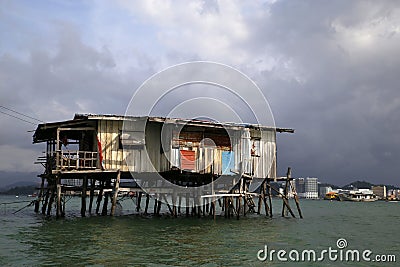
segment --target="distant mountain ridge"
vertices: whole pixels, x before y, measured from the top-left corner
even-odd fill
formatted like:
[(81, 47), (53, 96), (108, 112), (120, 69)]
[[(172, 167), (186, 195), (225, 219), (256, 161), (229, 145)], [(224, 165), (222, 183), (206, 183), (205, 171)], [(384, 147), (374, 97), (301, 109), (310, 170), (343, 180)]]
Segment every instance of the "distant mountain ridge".
[(19, 186), (11, 188), (5, 191), (1, 191), (0, 194), (7, 195), (30, 195), (36, 192), (37, 191), (36, 186), (37, 185), (29, 185), (25, 186)]
[(12, 187), (19, 186), (23, 186), (31, 184), (35, 184), (39, 182), (40, 179), (37, 178), (38, 172), (16, 172), (0, 171), (0, 192), (4, 189), (9, 189)]

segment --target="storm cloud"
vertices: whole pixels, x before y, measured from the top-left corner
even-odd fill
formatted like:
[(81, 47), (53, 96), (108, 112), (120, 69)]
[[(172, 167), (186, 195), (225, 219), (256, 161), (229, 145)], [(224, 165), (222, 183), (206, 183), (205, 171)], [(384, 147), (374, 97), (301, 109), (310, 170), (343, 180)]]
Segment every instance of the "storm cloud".
[[(34, 3), (22, 1), (2, 2), (0, 8), (0, 104), (44, 121), (58, 121), (72, 118), (75, 113), (100, 113), (123, 114), (133, 93), (150, 76), (171, 65), (194, 60), (215, 61), (235, 67), (255, 81), (269, 101), (277, 126), (295, 128), (295, 134), (278, 134), (278, 157), (279, 171), (282, 176), (289, 165), (293, 168), (293, 174), (298, 177), (318, 177), (322, 181), (341, 185), (356, 180), (366, 180), (376, 183), (400, 184), (398, 179), (400, 151), (399, 131), (400, 97), (398, 82), (400, 66), (400, 4), (395, 1), (273, 1), (150, 1), (128, 1), (46, 2)], [(40, 154), (44, 147), (31, 144), (33, 125), (0, 113), (0, 171), (6, 172), (42, 170), (32, 163)], [(191, 96), (200, 96), (198, 91)], [(189, 88), (186, 96), (191, 97)]]

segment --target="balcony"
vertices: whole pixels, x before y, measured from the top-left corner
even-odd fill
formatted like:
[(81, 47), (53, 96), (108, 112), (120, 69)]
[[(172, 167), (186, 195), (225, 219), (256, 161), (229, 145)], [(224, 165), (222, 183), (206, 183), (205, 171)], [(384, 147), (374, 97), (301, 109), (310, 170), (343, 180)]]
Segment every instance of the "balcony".
[(56, 153), (56, 170), (85, 170), (96, 169), (100, 166), (98, 158), (98, 152), (87, 151), (69, 150), (61, 150)]

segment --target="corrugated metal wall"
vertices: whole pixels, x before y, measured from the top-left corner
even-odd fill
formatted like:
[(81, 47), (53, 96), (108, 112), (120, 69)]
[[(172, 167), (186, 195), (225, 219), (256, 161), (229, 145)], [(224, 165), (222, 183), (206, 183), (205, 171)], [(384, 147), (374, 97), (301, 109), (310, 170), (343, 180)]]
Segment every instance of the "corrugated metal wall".
[[(123, 125), (123, 121), (109, 120), (98, 120), (98, 138), (102, 145), (103, 165), (104, 169), (120, 169), (123, 171), (150, 172), (155, 170), (160, 172), (170, 170), (172, 166), (181, 167), (181, 154), (182, 144), (176, 142), (174, 132), (176, 128), (174, 124), (166, 125), (156, 122), (148, 122), (146, 125), (146, 136), (144, 136), (143, 129), (146, 119), (138, 119), (125, 125), (126, 135), (124, 138), (131, 138), (127, 142), (131, 141), (134, 145), (127, 146), (123, 152), (120, 137)], [(241, 164), (245, 173), (252, 174), (256, 177), (263, 178), (269, 174), (269, 177), (276, 177), (276, 133), (273, 129), (267, 130), (250, 130), (246, 128), (242, 130), (230, 130), (229, 132), (234, 161), (233, 167), (236, 172), (240, 172)], [(194, 151), (196, 160), (195, 167), (195, 172), (208, 173), (211, 171), (211, 165), (215, 174), (222, 174), (223, 169), (222, 156), (222, 151), (229, 151), (228, 147), (222, 146), (213, 147), (205, 146), (201, 146), (193, 140), (190, 149)], [(256, 144), (258, 156), (252, 156), (252, 150)], [(164, 140), (164, 147), (161, 146), (161, 138)], [(203, 131), (202, 127), (199, 127), (199, 132)], [(147, 153), (144, 151), (145, 147), (146, 142)], [(196, 136), (196, 131), (191, 133)], [(164, 156), (164, 152), (168, 157)], [(190, 133), (188, 137), (190, 140)]]

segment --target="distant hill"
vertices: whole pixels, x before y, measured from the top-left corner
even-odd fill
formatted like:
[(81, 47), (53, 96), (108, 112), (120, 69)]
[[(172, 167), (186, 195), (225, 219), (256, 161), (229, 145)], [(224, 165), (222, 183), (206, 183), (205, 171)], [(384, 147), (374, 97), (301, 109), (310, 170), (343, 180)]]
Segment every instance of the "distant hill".
[(37, 191), (35, 185), (29, 185), (27, 186), (20, 186), (14, 187), (5, 191), (0, 192), (0, 194), (9, 195), (29, 195), (34, 193)]
[(0, 191), (3, 191), (10, 188), (18, 186), (24, 186), (26, 185), (39, 183), (40, 179), (36, 176), (40, 173), (34, 172), (12, 172), (0, 171)]
[(342, 187), (342, 189), (346, 189), (349, 190), (355, 188), (372, 188), (370, 187), (374, 185), (374, 184), (364, 181), (357, 181), (350, 183)]
[(382, 185), (386, 186), (387, 190), (394, 189), (400, 189), (400, 188), (397, 187), (392, 185), (377, 184), (373, 184), (365, 181), (357, 181), (350, 183), (342, 187), (342, 189), (346, 189), (349, 190), (353, 188), (359, 188), (357, 189), (364, 188), (370, 188), (373, 186), (378, 186), (376, 185), (384, 186)]

